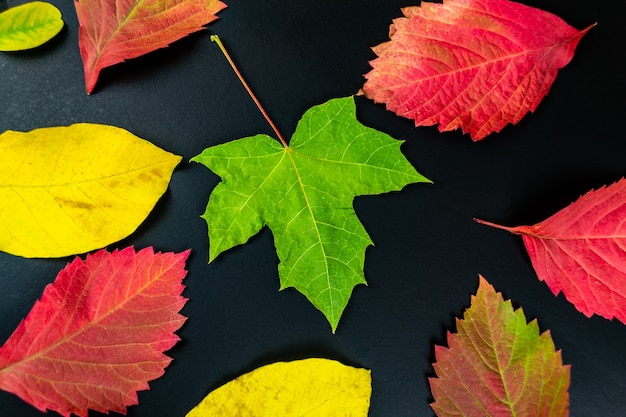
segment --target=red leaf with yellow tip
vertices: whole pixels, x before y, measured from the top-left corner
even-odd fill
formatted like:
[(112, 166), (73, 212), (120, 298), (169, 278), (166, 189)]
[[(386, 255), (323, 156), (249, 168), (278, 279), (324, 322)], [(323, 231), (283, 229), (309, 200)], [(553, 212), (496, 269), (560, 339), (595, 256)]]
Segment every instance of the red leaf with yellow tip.
[(505, 227), (481, 220), (476, 221), (521, 235), (534, 268), (540, 280), (544, 281), (556, 296), (560, 292), (580, 311), (588, 317), (594, 314), (610, 319), (616, 318), (626, 324), (626, 180), (622, 179), (615, 184), (588, 192), (573, 203), (545, 220), (532, 226)]
[(217, 18), (216, 14), (227, 6), (219, 0), (74, 0), (75, 7), (80, 25), (79, 34), (79, 46), (84, 66), (86, 90), (89, 95), (96, 84), (100, 71), (104, 68), (167, 46), (171, 43), (199, 30)]
[(178, 313), (187, 300), (180, 295), (184, 287), (181, 282), (186, 274), (184, 265), (190, 251), (179, 253), (154, 253), (151, 247), (137, 252), (131, 247), (110, 253), (102, 249), (84, 260), (77, 258), (61, 271), (54, 282), (46, 287), (42, 296), (0, 350), (0, 388), (13, 393), (42, 411), (53, 410), (66, 417), (72, 413), (85, 417), (90, 409), (103, 412), (113, 411), (126, 414), (126, 406), (138, 403), (136, 391), (149, 389), (148, 382), (161, 376), (172, 359), (162, 353), (171, 348), (179, 339), (174, 333), (187, 319)]
[(538, 325), (535, 320), (528, 323), (521, 309), (514, 310), (509, 300), (505, 301), (484, 278), (480, 277), (479, 288), (463, 318), (456, 321), (457, 333), (448, 333), (448, 347), (435, 346), (436, 362), (433, 366), (438, 377), (429, 380), (435, 402), (430, 405), (439, 417), (508, 417), (512, 416), (563, 417), (568, 416), (568, 391), (570, 376), (570, 365), (562, 365), (560, 350), (556, 352), (549, 331), (540, 334)]
[(395, 19), (390, 29), (390, 40), (373, 48), (378, 57), (371, 62), (372, 69), (367, 75), (363, 90), (367, 97), (379, 103), (385, 103), (389, 110), (415, 121), (416, 126), (429, 126), (438, 124), (440, 132), (460, 128), (476, 142), (491, 133), (500, 131), (507, 123), (517, 123), (529, 111), (533, 111), (547, 93), (556, 77), (557, 71), (569, 62), (579, 41), (589, 28), (580, 31), (570, 26), (553, 14), (508, 0), (446, 0), (443, 4), (424, 2), (419, 6), (403, 8), (404, 17)]

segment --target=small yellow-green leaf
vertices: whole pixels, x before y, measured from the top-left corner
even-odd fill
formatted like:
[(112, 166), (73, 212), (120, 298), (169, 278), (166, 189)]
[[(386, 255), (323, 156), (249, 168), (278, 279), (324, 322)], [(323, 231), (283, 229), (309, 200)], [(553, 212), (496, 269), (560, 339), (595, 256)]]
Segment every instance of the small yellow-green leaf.
[(350, 367), (335, 361), (326, 359), (313, 358), (289, 362), (280, 362), (264, 366), (242, 376), (220, 387), (205, 397), (186, 417), (257, 417), (261, 416), (318, 417), (367, 417), (371, 393), (371, 375), (369, 370)]
[(0, 14), (0, 51), (16, 51), (34, 48), (43, 44), (51, 39), (58, 34), (64, 25), (60, 11), (56, 7), (51, 4), (43, 2), (35, 1), (11, 8), (1, 13)]
[(58, 257), (82, 253), (108, 245), (128, 236), (142, 223), (166, 189), (174, 169), (182, 157), (167, 152), (121, 128), (104, 125), (83, 123), (64, 127), (41, 128), (26, 133), (11, 131), (0, 134), (0, 250), (25, 257)]

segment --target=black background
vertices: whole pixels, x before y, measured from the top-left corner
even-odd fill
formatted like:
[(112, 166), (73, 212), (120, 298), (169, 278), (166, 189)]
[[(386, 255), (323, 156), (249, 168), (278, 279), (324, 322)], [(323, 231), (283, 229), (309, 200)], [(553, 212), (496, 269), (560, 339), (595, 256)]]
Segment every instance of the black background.
[[(435, 181), (433, 185), (419, 184), (406, 187), (402, 192), (356, 198), (356, 212), (375, 243), (366, 253), (365, 274), (369, 285), (357, 287), (334, 336), (323, 315), (295, 290), (278, 291), (277, 259), (269, 229), (207, 265), (208, 240), (202, 215), (210, 193), (220, 179), (201, 165), (187, 162), (204, 148), (256, 133), (273, 134), (209, 36), (218, 33), (278, 128), (289, 138), (302, 114), (313, 105), (358, 92), (374, 55), (370, 48), (388, 39), (388, 26), (409, 3), (397, 0), (231, 1), (218, 21), (166, 48), (104, 70), (92, 96), (85, 95), (82, 64), (78, 47), (76, 14), (70, 0), (50, 0), (62, 11), (66, 26), (56, 39), (33, 51), (0, 54), (0, 131), (94, 122), (120, 126), (185, 159), (174, 172), (168, 191), (136, 233), (109, 248), (154, 246), (156, 250), (179, 252), (191, 247), (185, 295), (189, 300), (182, 313), (190, 318), (178, 333), (182, 339), (169, 353), (174, 359), (163, 377), (150, 383), (152, 390), (139, 393), (140, 405), (129, 407), (128, 416), (183, 416), (213, 389), (239, 375), (271, 362), (310, 357), (326, 357), (373, 370), (370, 417), (433, 416), (428, 378), (433, 376), (434, 344), (445, 344), (446, 330), (454, 330), (454, 317), (461, 315), (477, 287), (479, 272), (551, 335), (566, 364), (571, 364), (570, 410), (572, 416), (622, 416), (626, 414), (626, 325), (595, 316), (587, 318), (536, 278), (520, 237), (474, 223), (473, 216), (510, 225), (540, 222), (591, 189), (619, 180), (626, 171), (626, 145), (621, 127), (626, 116), (624, 71), (623, 16), (614, 0), (582, 1), (523, 0), (525, 4), (553, 12), (578, 29), (599, 22), (581, 41), (572, 62), (561, 71), (547, 96), (533, 114), (476, 144), (459, 132), (440, 134), (435, 127), (418, 127), (364, 98), (357, 97), (357, 115), (361, 122), (405, 141), (403, 152), (420, 173)], [(0, 252), (0, 341), (6, 340), (43, 291), (70, 259), (25, 259)], [(0, 416), (36, 417), (43, 414), (10, 393), (0, 392)], [(4, 0), (6, 6), (21, 4), (19, 0)]]

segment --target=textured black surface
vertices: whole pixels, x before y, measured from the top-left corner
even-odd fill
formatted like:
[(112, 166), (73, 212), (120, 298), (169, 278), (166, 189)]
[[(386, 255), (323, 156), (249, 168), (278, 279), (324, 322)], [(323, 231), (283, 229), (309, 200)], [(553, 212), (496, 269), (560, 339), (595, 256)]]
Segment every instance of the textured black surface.
[[(590, 189), (616, 181), (626, 173), (626, 143), (623, 131), (626, 90), (623, 74), (624, 50), (623, 16), (613, 0), (524, 1), (559, 15), (579, 30), (597, 21), (598, 25), (582, 39), (571, 63), (561, 71), (552, 89), (535, 113), (476, 144), (458, 132), (441, 134), (433, 127), (418, 128), (360, 96), (356, 101), (360, 122), (406, 141), (402, 150), (418, 171), (434, 181), (434, 185), (413, 185), (398, 193), (355, 199), (356, 211), (377, 246), (368, 248), (364, 273), (370, 285), (357, 287), (334, 336), (323, 316), (295, 290), (278, 291), (277, 261), (270, 231), (265, 229), (247, 244), (229, 251), (207, 266), (206, 223), (199, 217), (218, 178), (204, 167), (187, 161), (206, 147), (253, 134), (271, 132), (209, 35), (218, 33), (282, 133), (288, 137), (305, 110), (328, 99), (357, 93), (374, 55), (369, 48), (388, 39), (388, 26), (407, 3), (398, 0), (232, 1), (215, 24), (164, 49), (104, 70), (92, 96), (86, 96), (77, 39), (78, 25), (71, 1), (51, 0), (62, 12), (67, 26), (56, 39), (33, 51), (0, 55), (0, 132), (93, 121), (122, 127), (185, 159), (174, 173), (168, 192), (138, 231), (110, 248), (154, 246), (158, 251), (192, 250), (184, 295), (190, 299), (183, 312), (190, 319), (179, 332), (182, 341), (168, 353), (175, 359), (164, 375), (139, 395), (140, 405), (128, 408), (128, 416), (183, 416), (210, 391), (238, 375), (273, 361), (320, 356), (371, 369), (374, 378), (370, 417), (432, 416), (427, 377), (432, 376), (433, 344), (444, 344), (446, 332), (467, 306), (481, 274), (550, 333), (565, 362), (572, 365), (570, 400), (572, 417), (626, 415), (626, 325), (596, 317), (586, 318), (561, 296), (555, 297), (536, 277), (519, 237), (473, 223), (473, 216), (510, 225), (538, 223)], [(70, 259), (30, 260), (0, 253), (0, 341), (5, 341), (41, 293)], [(0, 417), (35, 417), (43, 414), (10, 393), (0, 392)], [(21, 2), (6, 0), (8, 7)]]

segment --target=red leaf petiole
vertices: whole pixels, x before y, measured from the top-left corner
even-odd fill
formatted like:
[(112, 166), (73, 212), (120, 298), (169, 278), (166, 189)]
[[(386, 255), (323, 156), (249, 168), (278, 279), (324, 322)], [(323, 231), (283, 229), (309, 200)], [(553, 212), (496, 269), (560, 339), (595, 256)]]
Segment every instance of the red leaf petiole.
[(288, 149), (288, 145), (279, 131), (250, 88), (242, 76), (220, 39), (217, 35), (211, 35), (211, 40), (216, 43), (224, 55), (244, 87), (262, 114), (273, 130), (284, 147)]

